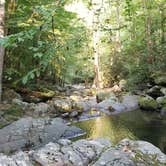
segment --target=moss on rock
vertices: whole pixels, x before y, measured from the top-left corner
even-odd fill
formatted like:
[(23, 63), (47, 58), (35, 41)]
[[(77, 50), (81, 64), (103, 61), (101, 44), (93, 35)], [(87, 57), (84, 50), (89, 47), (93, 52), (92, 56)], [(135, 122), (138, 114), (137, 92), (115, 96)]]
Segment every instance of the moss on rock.
[(139, 102), (138, 102), (141, 109), (146, 110), (150, 110), (154, 111), (158, 109), (158, 105), (157, 101), (150, 97), (140, 97), (139, 100)]

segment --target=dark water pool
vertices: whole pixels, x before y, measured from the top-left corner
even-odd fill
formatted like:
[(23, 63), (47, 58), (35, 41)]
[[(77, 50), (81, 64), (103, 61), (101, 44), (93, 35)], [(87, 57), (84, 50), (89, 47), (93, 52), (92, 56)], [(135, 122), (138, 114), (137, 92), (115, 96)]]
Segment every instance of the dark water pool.
[(117, 115), (109, 116), (106, 115), (98, 118), (80, 122), (74, 124), (87, 132), (87, 134), (83, 136), (80, 137), (83, 138), (93, 138), (106, 137), (110, 139), (112, 143), (116, 144), (117, 143), (124, 138), (129, 137), (127, 138), (143, 140), (150, 142), (161, 149), (165, 154), (166, 152), (166, 118), (161, 115), (157, 113), (149, 112), (143, 112), (139, 110), (135, 111), (134, 111), (122, 113)]

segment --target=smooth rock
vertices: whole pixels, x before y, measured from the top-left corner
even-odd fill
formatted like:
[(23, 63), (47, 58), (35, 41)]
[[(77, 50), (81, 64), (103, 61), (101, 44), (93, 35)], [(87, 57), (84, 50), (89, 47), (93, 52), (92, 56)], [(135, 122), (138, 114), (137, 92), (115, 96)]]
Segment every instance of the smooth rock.
[[(59, 146), (59, 144), (54, 143), (50, 143), (45, 146), (42, 148), (33, 152), (32, 157), (33, 155), (33, 160), (37, 161), (37, 162), (43, 166), (65, 166), (63, 165), (71, 166), (86, 166), (98, 157), (103, 151), (104, 150), (108, 148), (111, 144), (108, 140), (104, 139), (100, 139), (96, 140), (91, 140), (89, 141), (85, 140), (81, 140), (71, 143), (71, 142), (64, 145)], [(64, 139), (63, 142), (65, 141), (66, 142)]]
[(160, 90), (166, 97), (166, 88), (164, 87), (163, 86)]
[(33, 166), (32, 163), (29, 158), (28, 154), (27, 154), (23, 152), (19, 152), (14, 155), (10, 156), (10, 157), (3, 154), (0, 154), (0, 166)]
[(125, 139), (121, 141), (120, 142), (118, 145), (118, 146), (122, 146), (122, 150), (124, 147), (125, 146), (127, 146), (131, 152), (132, 150), (133, 154), (134, 152), (137, 153), (135, 152), (140, 152), (145, 155), (149, 155), (149, 157), (153, 157), (153, 155), (155, 155), (157, 160), (159, 160), (157, 161), (163, 164), (166, 164), (166, 155), (163, 153), (162, 153), (160, 149), (156, 147), (152, 144), (148, 142), (144, 141), (135, 141), (127, 139)]
[(153, 97), (147, 96), (145, 97), (140, 97), (139, 100), (139, 105), (141, 109), (146, 110), (150, 110), (154, 111), (158, 109), (158, 105), (157, 101), (152, 98)]
[(61, 138), (70, 137), (68, 136), (73, 137), (77, 135), (84, 132), (82, 130), (76, 127), (72, 126), (68, 126), (64, 123), (62, 119), (58, 118), (51, 119), (47, 118), (39, 119), (35, 119), (28, 117), (30, 118), (23, 118), (1, 129), (0, 130), (0, 152), (6, 152), (6, 153), (24, 148), (31, 148), (40, 146), (46, 144), (46, 143), (59, 140)]
[(116, 150), (115, 148), (111, 148), (109, 149), (103, 153), (100, 157), (93, 165), (94, 166), (135, 166), (135, 164), (131, 159), (130, 155), (129, 154), (122, 151)]
[(58, 111), (62, 113), (66, 112), (70, 112), (72, 109), (72, 104), (71, 100), (67, 98), (65, 99), (61, 98), (63, 99), (56, 99), (56, 97), (53, 101), (54, 108)]
[(166, 96), (162, 96), (164, 97), (159, 97), (156, 99), (157, 103), (161, 106), (165, 106), (164, 105), (166, 106)]

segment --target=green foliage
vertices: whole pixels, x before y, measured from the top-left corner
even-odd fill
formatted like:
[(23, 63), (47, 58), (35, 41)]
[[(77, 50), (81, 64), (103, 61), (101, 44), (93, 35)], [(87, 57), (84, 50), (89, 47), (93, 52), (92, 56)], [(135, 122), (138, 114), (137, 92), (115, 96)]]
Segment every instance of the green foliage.
[[(70, 12), (65, 10), (65, 4), (77, 3), (72, 0), (55, 1), (51, 0), (46, 1), (42, 0), (21, 0), (16, 2), (7, 1), (6, 6), (6, 22), (7, 36), (2, 40), (0, 40), (0, 44), (6, 48), (6, 55), (4, 75), (5, 80), (15, 84), (26, 84), (30, 81), (34, 83), (41, 79), (50, 80), (56, 84), (85, 82), (85, 80), (92, 81), (94, 74), (94, 68), (93, 64), (94, 59), (93, 40), (92, 32), (94, 27), (90, 27), (85, 22), (90, 18), (80, 18), (76, 13)], [(113, 1), (103, 0), (102, 7), (100, 13), (98, 20), (100, 25), (97, 30), (101, 33), (98, 41), (99, 53), (100, 73), (101, 73), (104, 86), (110, 86), (122, 79), (127, 79), (129, 88), (131, 89), (149, 81), (152, 74), (156, 71), (165, 71), (166, 67), (166, 53), (165, 27), (166, 22), (165, 15), (165, 0), (159, 0), (150, 1), (142, 0), (137, 0)], [(88, 0), (79, 0), (84, 3), (88, 10), (93, 10), (93, 5), (97, 5)]]
[[(60, 82), (64, 82), (72, 76), (66, 74), (70, 68), (74, 68), (75, 64), (77, 61), (77, 54), (81, 51), (83, 43), (87, 37), (84, 37), (85, 29), (82, 23), (77, 18), (75, 13), (69, 12), (64, 9), (65, 1), (60, 1), (56, 3), (53, 1), (39, 1), (35, 0), (30, 2), (26, 1), (19, 1), (16, 5), (17, 10), (15, 10), (12, 12), (7, 12), (8, 17), (6, 26), (9, 30), (9, 35), (0, 41), (0, 44), (7, 48), (7, 54), (5, 58), (9, 60), (5, 63), (5, 78), (12, 80), (15, 82), (25, 84), (29, 81), (38, 78), (40, 79), (44, 77), (46, 80), (47, 78)], [(74, 76), (74, 72), (69, 74)], [(77, 24), (74, 23), (77, 21)]]

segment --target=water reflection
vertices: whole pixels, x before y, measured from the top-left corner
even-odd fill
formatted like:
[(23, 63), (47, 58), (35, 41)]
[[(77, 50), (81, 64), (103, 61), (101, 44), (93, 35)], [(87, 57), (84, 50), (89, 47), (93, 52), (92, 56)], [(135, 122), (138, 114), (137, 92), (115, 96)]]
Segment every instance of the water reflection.
[(74, 125), (78, 126), (88, 132), (87, 133), (84, 137), (83, 135), (82, 138), (91, 138), (108, 137), (114, 144), (118, 143), (122, 139), (127, 137), (133, 139), (139, 139), (143, 140), (148, 141), (159, 147), (163, 152), (166, 152), (166, 118), (162, 117), (160, 114), (156, 114), (151, 112), (131, 111), (133, 112), (127, 112), (122, 114), (111, 116), (105, 116), (98, 118), (82, 122), (79, 122)]

